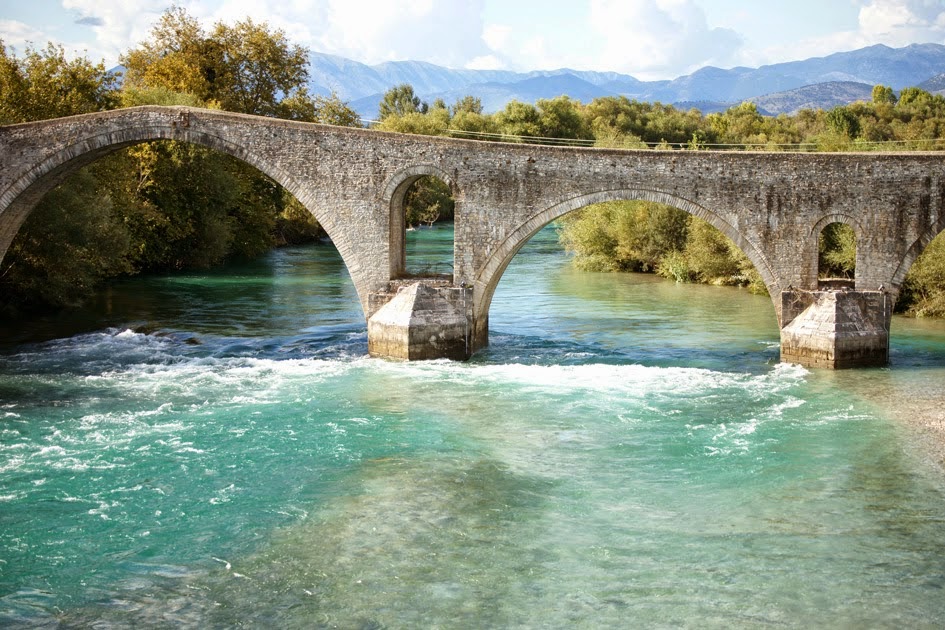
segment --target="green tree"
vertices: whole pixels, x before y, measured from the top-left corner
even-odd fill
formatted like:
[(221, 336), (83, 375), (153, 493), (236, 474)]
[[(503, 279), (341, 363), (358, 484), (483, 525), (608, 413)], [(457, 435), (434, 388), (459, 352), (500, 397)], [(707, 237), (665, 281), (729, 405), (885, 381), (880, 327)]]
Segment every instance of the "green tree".
[(759, 113), (755, 104), (746, 101), (719, 114), (711, 114), (706, 117), (707, 124), (717, 137), (719, 142), (727, 144), (757, 143), (767, 141), (765, 130), (766, 122), (764, 117)]
[(0, 124), (10, 124), (101, 111), (113, 108), (117, 103), (117, 88), (116, 77), (106, 71), (102, 63), (94, 64), (83, 58), (68, 61), (62, 47), (50, 44), (44, 49), (27, 48), (22, 59), (8, 52), (0, 39)]
[(401, 116), (395, 115), (388, 116), (373, 127), (378, 130), (421, 135), (443, 135), (448, 127), (448, 118), (427, 113), (413, 112)]
[(356, 111), (352, 109), (348, 103), (341, 100), (336, 93), (333, 92), (329, 97), (318, 96), (314, 98), (313, 103), (314, 107), (313, 122), (341, 126), (358, 127), (362, 126), (360, 116)]
[(483, 114), (483, 106), (480, 98), (468, 95), (459, 99), (458, 99), (452, 108), (452, 115), (455, 116), (460, 113)]
[(501, 133), (512, 136), (540, 137), (542, 132), (541, 123), (541, 115), (538, 109), (531, 104), (513, 100), (506, 104), (504, 109), (494, 115), (494, 120), (496, 125)]
[(896, 309), (917, 317), (945, 317), (945, 236), (939, 234), (918, 258), (910, 269), (904, 282)]
[(856, 253), (856, 240), (853, 228), (845, 224), (837, 222), (828, 225), (823, 229), (819, 237), (819, 277), (824, 278), (851, 278), (855, 277)]
[(90, 169), (84, 169), (45, 196), (31, 214), (13, 241), (0, 269), (0, 287), (5, 297), (0, 314), (9, 317), (32, 311), (77, 305), (100, 284), (102, 278), (117, 275), (131, 271), (128, 255), (131, 247), (130, 235), (109, 196)]
[[(268, 249), (274, 242), (296, 242), (303, 235), (321, 232), (310, 214), (298, 212), (283, 190), (263, 174), (236, 159), (203, 148), (171, 143), (158, 143), (126, 151), (124, 168), (135, 174), (120, 192), (136, 239), (135, 267), (145, 270), (207, 267), (231, 257), (252, 257)], [(336, 97), (312, 99), (305, 90), (308, 52), (288, 42), (283, 31), (246, 19), (231, 26), (218, 22), (208, 33), (182, 9), (175, 6), (164, 13), (147, 40), (122, 57), (128, 71), (128, 87), (151, 95), (160, 90), (181, 95), (181, 101), (251, 114), (282, 117), (297, 120), (352, 124), (358, 116)]]
[(594, 139), (581, 112), (581, 103), (566, 96), (560, 96), (553, 99), (539, 99), (536, 104), (539, 114), (540, 135), (549, 138), (584, 139)]
[(827, 112), (826, 121), (829, 129), (835, 133), (850, 139), (856, 138), (860, 131), (860, 123), (859, 119), (851, 109), (845, 106), (839, 106)]
[(455, 204), (450, 190), (447, 184), (438, 178), (431, 176), (421, 176), (408, 190), (405, 197), (405, 216), (407, 225), (417, 225), (421, 223), (431, 224), (437, 221), (446, 220), (452, 220)]
[[(102, 276), (121, 273), (129, 269), (126, 257), (130, 244), (128, 233), (108, 194), (87, 168), (45, 196), (29, 216), (12, 243), (0, 267), (0, 278), (7, 315), (18, 309), (50, 308), (73, 304), (96, 286)], [(50, 45), (41, 51), (29, 47), (22, 59), (12, 55), (0, 42), (0, 123), (7, 124), (99, 111), (113, 107), (117, 102), (114, 78), (106, 72), (102, 64), (95, 65), (84, 59), (67, 60), (61, 47)]]
[(872, 104), (880, 104), (884, 103), (889, 104), (896, 104), (897, 99), (894, 92), (890, 86), (875, 85), (872, 90)]
[(176, 6), (167, 10), (151, 31), (150, 38), (123, 56), (121, 60), (126, 69), (126, 84), (131, 87), (146, 88), (162, 87), (176, 92), (193, 94), (206, 104), (218, 103), (225, 110), (258, 115), (298, 118), (298, 113), (307, 111), (305, 86), (308, 76), (308, 53), (306, 49), (289, 43), (283, 31), (246, 19), (231, 26), (218, 21), (209, 34), (182, 8)]
[(402, 84), (389, 89), (384, 95), (379, 105), (379, 120), (382, 121), (391, 116), (397, 116), (402, 117), (414, 113), (425, 114), (428, 109), (428, 105), (422, 102), (420, 98), (415, 94), (412, 86), (408, 84)]
[(125, 69), (124, 83), (126, 87), (143, 88), (164, 88), (174, 92), (192, 94), (202, 102), (213, 101), (214, 85), (219, 70), (220, 56), (219, 51), (208, 39), (198, 21), (187, 13), (182, 7), (172, 6), (163, 13), (157, 24), (152, 27), (149, 38), (122, 56), (120, 60)]
[(568, 251), (575, 255), (575, 264), (580, 268), (592, 271), (655, 271), (666, 254), (683, 251), (685, 246), (691, 217), (683, 211), (666, 205), (640, 201), (614, 201), (591, 205), (564, 217), (559, 228), (559, 239)]
[(297, 100), (308, 96), (305, 89), (308, 78), (308, 51), (303, 47), (290, 44), (282, 30), (271, 30), (267, 24), (257, 24), (248, 18), (231, 26), (218, 22), (209, 38), (211, 57), (215, 63), (211, 93), (208, 100), (218, 100), (226, 110), (259, 115), (278, 117), (283, 113), (279, 102), (287, 96)]

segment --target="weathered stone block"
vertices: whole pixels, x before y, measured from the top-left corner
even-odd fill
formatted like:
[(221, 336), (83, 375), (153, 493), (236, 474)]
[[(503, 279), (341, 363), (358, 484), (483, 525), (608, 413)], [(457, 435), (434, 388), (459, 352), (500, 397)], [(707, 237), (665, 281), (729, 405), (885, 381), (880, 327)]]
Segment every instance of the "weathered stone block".
[(806, 366), (839, 369), (857, 367), (883, 366), (888, 363), (889, 327), (891, 317), (892, 301), (886, 293), (875, 291), (843, 291), (782, 292), (782, 302), (787, 312), (796, 311), (801, 304), (807, 306), (781, 329), (781, 360)]
[(467, 290), (448, 287), (436, 287), (417, 282), (401, 289), (368, 320), (368, 343), (370, 356), (414, 360), (444, 359), (467, 360), (471, 354), (469, 319), (462, 306), (467, 296), (461, 293)]

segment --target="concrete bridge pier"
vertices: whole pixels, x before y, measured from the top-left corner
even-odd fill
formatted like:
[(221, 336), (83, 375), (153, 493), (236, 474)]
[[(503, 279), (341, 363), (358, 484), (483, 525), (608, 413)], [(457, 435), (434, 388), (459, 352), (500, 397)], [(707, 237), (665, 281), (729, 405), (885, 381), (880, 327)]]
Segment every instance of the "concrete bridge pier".
[(471, 287), (455, 287), (448, 281), (427, 279), (393, 281), (387, 291), (370, 294), (369, 303), (373, 313), (368, 320), (368, 347), (370, 356), (407, 360), (453, 359), (464, 360), (470, 358), (475, 348), (472, 342), (472, 322), (473, 304)]
[(820, 290), (790, 290), (782, 292), (781, 361), (800, 364), (806, 367), (819, 367), (835, 369), (886, 366), (889, 359), (889, 330), (894, 298), (886, 291), (860, 291), (844, 289), (827, 288)]

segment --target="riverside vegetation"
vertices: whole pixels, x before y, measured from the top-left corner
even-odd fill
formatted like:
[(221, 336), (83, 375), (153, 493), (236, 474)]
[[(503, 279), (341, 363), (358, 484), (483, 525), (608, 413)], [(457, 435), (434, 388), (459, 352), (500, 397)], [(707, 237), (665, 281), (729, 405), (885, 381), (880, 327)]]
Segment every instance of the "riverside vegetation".
[[(325, 234), (299, 202), (260, 172), (227, 155), (184, 143), (162, 140), (124, 149), (85, 168), (45, 197), (21, 229), (0, 267), (0, 285), (6, 297), (0, 317), (77, 305), (106, 279), (129, 275), (211, 267), (235, 258), (252, 258), (278, 245), (311, 242)], [(551, 142), (615, 148), (813, 150), (945, 150), (945, 98), (911, 87), (896, 95), (890, 87), (875, 86), (872, 101), (825, 110), (804, 110), (795, 115), (763, 116), (751, 102), (709, 115), (658, 103), (641, 103), (622, 97), (604, 97), (585, 104), (565, 96), (528, 103), (513, 101), (494, 114), (484, 113), (480, 100), (469, 95), (450, 106), (438, 99), (428, 106), (405, 84), (385, 93), (374, 129), (503, 141)], [(362, 126), (358, 114), (336, 96), (312, 96), (306, 91), (308, 51), (288, 41), (284, 33), (248, 19), (231, 26), (217, 22), (209, 32), (178, 6), (165, 12), (146, 40), (122, 56), (122, 78), (83, 58), (68, 61), (62, 47), (30, 48), (19, 58), (0, 43), (0, 125), (148, 104), (194, 106), (328, 124)], [(678, 209), (646, 202), (629, 201), (598, 204), (572, 213), (559, 222), (560, 240), (581, 268), (600, 271), (652, 271), (677, 281), (743, 285), (764, 292), (759, 275), (742, 252), (716, 229)], [(896, 308), (916, 316), (945, 316), (945, 240), (937, 237), (912, 267)], [(452, 220), (453, 202), (445, 183), (427, 176), (407, 192), (407, 224)], [(822, 275), (849, 277), (854, 273), (855, 243), (851, 229), (836, 223), (821, 234)]]

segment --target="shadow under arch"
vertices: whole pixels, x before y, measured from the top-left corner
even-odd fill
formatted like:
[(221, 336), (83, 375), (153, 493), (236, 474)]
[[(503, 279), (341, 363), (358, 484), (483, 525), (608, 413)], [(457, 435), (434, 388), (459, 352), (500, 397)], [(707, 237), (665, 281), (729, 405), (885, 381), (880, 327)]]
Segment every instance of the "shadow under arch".
[[(0, 215), (4, 219), (0, 228), (0, 262), (14, 237), (43, 196), (80, 169), (115, 152), (135, 145), (153, 141), (170, 140), (203, 146), (229, 155), (253, 167), (276, 182), (291, 194), (314, 216), (333, 242), (350, 274), (355, 276), (357, 268), (349, 264), (354, 258), (347, 231), (342, 228), (331, 213), (321, 208), (313, 191), (306, 189), (292, 175), (255, 153), (248, 147), (234, 143), (209, 131), (191, 129), (189, 123), (190, 107), (142, 106), (77, 116), (69, 119), (87, 118), (108, 121), (120, 118), (131, 110), (150, 110), (162, 113), (176, 109), (177, 117), (168, 123), (156, 118), (147, 128), (137, 124), (111, 131), (87, 134), (50, 155), (27, 170), (5, 190), (0, 192)], [(363, 311), (367, 313), (367, 285), (353, 277)], [(302, 124), (291, 121), (267, 119), (267, 124)], [(38, 126), (49, 125), (49, 121), (39, 121), (15, 126)], [(236, 116), (242, 119), (242, 115), (220, 111), (220, 117)], [(205, 115), (207, 110), (193, 110)]]
[(774, 297), (780, 294), (780, 287), (767, 260), (753, 244), (726, 221), (711, 211), (687, 199), (659, 191), (646, 189), (617, 189), (586, 194), (560, 201), (535, 214), (508, 235), (499, 245), (475, 279), (476, 296), (480, 296), (476, 300), (477, 341), (487, 338), (488, 314), (495, 291), (501, 278), (511, 261), (521, 248), (539, 231), (553, 221), (573, 211), (593, 204), (611, 201), (648, 201), (675, 207), (705, 221), (720, 231), (742, 250), (758, 271), (777, 308), (778, 304)]
[[(405, 203), (407, 191), (422, 177), (431, 176), (442, 180), (449, 188), (455, 204), (454, 212), (459, 213), (461, 206), (461, 197), (460, 192), (454, 180), (447, 172), (435, 165), (423, 163), (405, 167), (394, 172), (388, 179), (381, 196), (381, 204), (389, 210), (389, 278), (393, 280), (406, 274), (406, 212)], [(454, 260), (455, 258), (455, 241), (454, 243)]]

